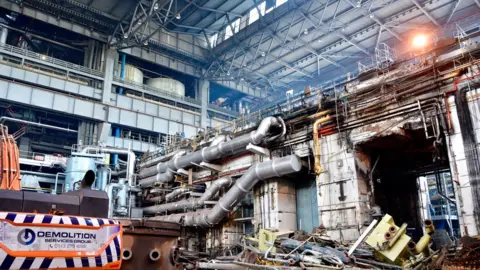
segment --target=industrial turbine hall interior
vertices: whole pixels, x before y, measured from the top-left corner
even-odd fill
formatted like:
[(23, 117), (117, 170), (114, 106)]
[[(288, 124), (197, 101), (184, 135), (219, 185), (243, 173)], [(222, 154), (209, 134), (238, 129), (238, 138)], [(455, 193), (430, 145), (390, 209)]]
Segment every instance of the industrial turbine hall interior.
[(219, 270), (274, 269), (480, 269), (480, 0), (0, 0), (0, 269), (28, 269)]

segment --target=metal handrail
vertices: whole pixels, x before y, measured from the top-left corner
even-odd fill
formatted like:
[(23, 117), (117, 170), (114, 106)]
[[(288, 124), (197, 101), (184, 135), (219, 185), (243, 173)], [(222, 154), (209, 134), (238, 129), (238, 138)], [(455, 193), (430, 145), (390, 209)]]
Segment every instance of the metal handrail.
[(213, 104), (209, 103), (211, 104), (208, 104), (208, 108), (231, 115), (236, 117), (240, 114), (238, 112), (224, 108), (220, 106)]
[(64, 67), (69, 69), (78, 71), (103, 78), (104, 76), (104, 72), (88, 68), (81, 65), (77, 65), (72, 63), (55, 58), (44, 55), (14, 46), (2, 43), (0, 43), (0, 49), (6, 51), (33, 58), (37, 60), (54, 64), (60, 67)]
[(190, 103), (198, 105), (201, 105), (201, 101), (196, 99), (185, 96), (183, 96), (167, 91), (164, 89), (159, 88), (150, 86), (140, 83), (135, 82), (128, 79), (124, 78), (123, 79), (116, 76), (114, 76), (113, 81), (127, 85), (128, 85), (140, 88), (145, 91), (154, 93), (160, 95), (160, 97), (164, 96), (165, 97), (169, 97), (181, 100)]

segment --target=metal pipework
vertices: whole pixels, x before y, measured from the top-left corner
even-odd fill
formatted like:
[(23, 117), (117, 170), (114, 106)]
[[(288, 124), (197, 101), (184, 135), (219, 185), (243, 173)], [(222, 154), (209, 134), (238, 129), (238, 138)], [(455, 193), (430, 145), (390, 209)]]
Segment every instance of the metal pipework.
[(225, 135), (221, 134), (223, 135), (218, 135), (215, 137), (213, 139), (210, 144), (210, 146), (214, 146), (220, 144), (222, 142), (228, 141), (232, 139), (230, 138), (232, 137)]
[(52, 190), (52, 194), (56, 194), (57, 190), (58, 183), (58, 179), (59, 175), (63, 175), (65, 178), (66, 174), (64, 173), (60, 173), (60, 172), (56, 174), (55, 181), (54, 190)]
[(425, 229), (425, 233), (420, 239), (415, 246), (415, 253), (418, 254), (423, 252), (426, 258), (427, 257), (431, 254), (430, 253), (429, 244), (431, 240), (431, 235), (434, 233), (435, 229), (432, 220), (428, 219), (424, 221)]
[(81, 181), (80, 185), (82, 189), (91, 189), (92, 186), (95, 181), (95, 174), (92, 170), (88, 170), (85, 174), (82, 180)]
[[(106, 188), (107, 190), (107, 194), (109, 199), (108, 216), (109, 218), (113, 217), (114, 213), (128, 214), (127, 213), (127, 197), (129, 189), (130, 188), (125, 185), (125, 181), (121, 179), (122, 180), (118, 183), (112, 183), (108, 184)], [(118, 206), (115, 210), (114, 206), (114, 203), (118, 198)], [(114, 190), (118, 190), (116, 196), (113, 196)]]
[[(108, 216), (109, 218), (113, 217), (114, 210), (114, 203), (116, 199), (113, 194), (115, 189), (121, 190), (125, 187), (124, 186), (117, 183), (111, 183), (107, 185), (107, 193), (109, 200), (108, 212)], [(125, 205), (126, 207), (126, 204)]]
[(400, 237), (406, 233), (407, 225), (407, 223), (403, 223), (402, 225), (396, 232), (391, 230), (392, 227), (394, 228), (396, 228), (392, 226), (391, 228), (389, 228), (390, 233), (394, 233), (393, 237), (391, 237), (388, 241), (388, 245), (390, 248), (393, 247), (393, 246)]
[[(115, 154), (123, 154), (127, 155), (128, 159), (127, 160), (127, 174), (128, 184), (131, 188), (134, 184), (133, 182), (135, 166), (135, 161), (136, 157), (133, 151), (126, 149), (103, 148), (101, 150), (106, 153)], [(86, 153), (93, 152), (99, 150), (99, 148), (93, 147), (87, 147), (82, 150), (82, 153)]]
[(258, 145), (264, 142), (273, 127), (281, 127), (282, 121), (275, 117), (266, 117), (260, 124), (256, 130), (236, 138), (229, 141), (221, 142), (216, 145), (204, 148), (200, 151), (194, 152), (182, 157), (176, 157), (165, 163), (160, 163), (156, 165), (142, 170), (139, 175), (139, 179), (143, 179), (138, 183), (142, 186), (147, 186), (157, 182), (168, 182), (173, 180), (173, 173), (179, 169), (188, 167), (194, 164), (198, 164), (202, 162), (209, 162), (234, 154), (240, 150), (245, 148), (248, 144)]
[(197, 209), (203, 206), (205, 203), (207, 201), (214, 197), (222, 187), (226, 187), (231, 186), (233, 182), (231, 177), (227, 176), (219, 179), (213, 182), (211, 186), (204, 192), (200, 198), (196, 199), (191, 199), (175, 202), (147, 207), (143, 209), (144, 213), (149, 214), (161, 213), (168, 211), (182, 210), (186, 209), (191, 210)]
[(228, 270), (245, 270), (245, 268), (244, 266), (228, 263), (214, 263), (202, 262), (198, 262), (197, 264), (197, 268), (200, 269), (209, 269)]
[(314, 168), (316, 175), (320, 175), (323, 170), (322, 170), (320, 162), (320, 157), (321, 149), (319, 137), (319, 133), (318, 129), (320, 124), (330, 121), (332, 119), (330, 115), (328, 115), (329, 111), (326, 111), (315, 114), (318, 117), (322, 117), (320, 116), (326, 115), (325, 117), (316, 120), (313, 126), (313, 130), (314, 150), (314, 159), (315, 161)]
[(241, 200), (253, 187), (258, 181), (274, 177), (278, 177), (301, 171), (302, 165), (300, 159), (294, 155), (284, 157), (264, 162), (252, 166), (241, 178), (237, 180), (234, 186), (230, 188), (228, 192), (224, 195), (212, 209), (204, 212), (194, 212), (186, 213), (183, 223), (186, 226), (211, 226), (219, 223)]
[(25, 120), (8, 117), (0, 117), (0, 123), (3, 123), (7, 121), (20, 123), (23, 124), (41, 127), (49, 129), (57, 130), (67, 132), (74, 133), (78, 133), (78, 131), (76, 130), (49, 125), (35, 122), (27, 121)]
[(190, 190), (187, 188), (180, 188), (176, 189), (170, 193), (166, 194), (165, 198), (167, 202), (170, 201), (174, 200), (177, 197), (188, 192)]

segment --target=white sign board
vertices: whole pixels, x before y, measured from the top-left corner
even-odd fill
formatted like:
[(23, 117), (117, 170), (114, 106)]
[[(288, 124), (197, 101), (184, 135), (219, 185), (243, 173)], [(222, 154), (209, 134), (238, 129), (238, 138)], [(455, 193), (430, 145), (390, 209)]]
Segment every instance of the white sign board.
[(121, 226), (104, 226), (100, 228), (91, 227), (92, 229), (63, 228), (50, 226), (46, 227), (34, 226), (15, 226), (3, 220), (0, 224), (0, 242), (13, 251), (68, 251), (89, 252), (96, 251), (103, 247), (111, 238), (119, 232)]

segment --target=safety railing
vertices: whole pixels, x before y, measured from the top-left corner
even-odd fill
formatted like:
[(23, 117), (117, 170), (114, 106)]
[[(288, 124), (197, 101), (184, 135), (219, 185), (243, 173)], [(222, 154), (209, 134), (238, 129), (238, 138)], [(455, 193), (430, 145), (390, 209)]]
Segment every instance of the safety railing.
[(31, 58), (44, 62), (47, 62), (55, 65), (59, 67), (63, 67), (71, 70), (78, 71), (95, 76), (104, 78), (104, 73), (100, 71), (88, 68), (81, 65), (77, 65), (69, 62), (54, 58), (38, 53), (23, 49), (18, 47), (0, 43), (0, 50), (10, 52)]
[(237, 117), (239, 114), (239, 113), (232, 110), (230, 110), (226, 108), (213, 104), (208, 104), (208, 108), (220, 112), (233, 116)]
[(178, 95), (174, 93), (159, 88), (153, 87), (140, 83), (135, 82), (127, 79), (123, 79), (118, 77), (115, 77), (112, 79), (116, 82), (121, 83), (125, 85), (134, 87), (135, 91), (135, 88), (139, 88), (150, 93), (160, 95), (158, 96), (162, 97), (169, 98), (168, 97), (186, 102), (198, 105), (201, 105), (201, 101), (196, 99), (185, 96)]
[(438, 205), (433, 207), (432, 216), (432, 217), (449, 216), (458, 216), (458, 212), (456, 208), (452, 205), (450, 211), (448, 211), (448, 209), (446, 205)]
[(19, 157), (23, 159), (30, 160), (31, 160), (44, 163), (45, 165), (49, 164), (50, 165), (58, 165), (62, 167), (66, 167), (67, 157), (59, 155), (53, 155), (35, 152), (28, 151), (24, 151), (20, 150), (19, 153)]
[(267, 103), (263, 103), (262, 106), (258, 107), (251, 113), (240, 115), (233, 121), (221, 127), (222, 130), (233, 129), (238, 131), (245, 127), (249, 127), (257, 123), (266, 117), (282, 113), (295, 111), (296, 108), (300, 108), (306, 104), (314, 104), (319, 102), (322, 95), (330, 95), (334, 93), (339, 93), (343, 91), (345, 83), (352, 81), (358, 76), (358, 73), (349, 73), (325, 82), (317, 88), (313, 88), (308, 92), (301, 92), (287, 98), (288, 97), (282, 95), (274, 100)]

